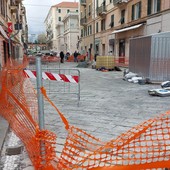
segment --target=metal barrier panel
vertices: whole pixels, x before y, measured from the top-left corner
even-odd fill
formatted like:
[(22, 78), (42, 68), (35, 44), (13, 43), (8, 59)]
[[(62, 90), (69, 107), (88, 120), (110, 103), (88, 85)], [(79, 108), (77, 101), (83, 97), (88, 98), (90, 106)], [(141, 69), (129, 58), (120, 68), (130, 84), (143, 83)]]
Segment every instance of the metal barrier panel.
[(129, 65), (129, 70), (132, 72), (136, 73), (140, 76), (147, 78), (154, 82), (159, 82), (166, 81), (170, 79), (170, 47), (169, 49), (170, 43), (170, 32), (166, 32), (164, 33), (154, 34), (149, 36), (141, 37), (134, 38), (130, 40)]
[[(43, 86), (45, 87), (47, 94), (57, 98), (61, 101), (64, 100), (70, 100), (70, 101), (75, 99), (78, 101), (78, 105), (79, 105), (80, 97), (80, 71), (77, 69), (72, 69), (50, 68), (50, 66), (48, 65), (42, 65), (42, 66)], [(30, 66), (28, 69), (31, 71), (35, 71), (35, 66)], [(33, 79), (32, 81), (35, 83), (35, 82)], [(35, 77), (36, 79), (36, 76)]]

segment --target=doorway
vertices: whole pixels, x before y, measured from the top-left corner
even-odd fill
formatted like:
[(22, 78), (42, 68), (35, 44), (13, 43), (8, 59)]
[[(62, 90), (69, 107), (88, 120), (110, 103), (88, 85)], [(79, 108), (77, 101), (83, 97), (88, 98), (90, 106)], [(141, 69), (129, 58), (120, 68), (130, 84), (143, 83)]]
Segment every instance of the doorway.
[(125, 39), (121, 39), (120, 41), (119, 39), (119, 63), (125, 63)]
[(105, 53), (105, 44), (102, 44), (102, 54), (104, 57)]

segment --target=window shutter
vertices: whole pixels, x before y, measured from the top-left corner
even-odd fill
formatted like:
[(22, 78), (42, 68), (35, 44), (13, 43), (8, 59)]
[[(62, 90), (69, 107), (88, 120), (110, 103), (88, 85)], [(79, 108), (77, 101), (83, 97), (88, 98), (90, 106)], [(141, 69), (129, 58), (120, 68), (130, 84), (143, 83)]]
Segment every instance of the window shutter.
[(136, 6), (132, 5), (132, 18), (130, 19), (134, 20), (134, 12), (135, 8), (134, 7)]
[(139, 12), (138, 10), (139, 14), (138, 12), (139, 19), (141, 16), (141, 0), (139, 3)]
[(157, 12), (161, 11), (160, 10), (161, 4), (160, 0), (157, 0)]
[(114, 15), (112, 15), (112, 19), (111, 23), (112, 21), (112, 26), (110, 27), (114, 27)]
[(98, 9), (99, 4), (98, 6), (98, 0), (96, 0), (96, 6)]
[(148, 0), (148, 4), (147, 13), (149, 16), (151, 13), (151, 0)]

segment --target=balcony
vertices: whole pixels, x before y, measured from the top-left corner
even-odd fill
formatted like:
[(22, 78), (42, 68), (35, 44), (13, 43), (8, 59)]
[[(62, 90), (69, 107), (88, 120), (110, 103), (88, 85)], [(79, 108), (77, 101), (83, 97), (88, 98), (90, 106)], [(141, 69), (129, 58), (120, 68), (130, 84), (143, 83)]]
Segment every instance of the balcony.
[(87, 18), (85, 17), (80, 19), (80, 24), (84, 26), (87, 25)]
[(18, 6), (16, 5), (12, 5), (11, 4), (10, 9), (12, 13), (16, 13), (18, 9)]
[(21, 0), (10, 0), (10, 5), (13, 5), (11, 6), (16, 5), (17, 5), (23, 1)]
[(115, 6), (122, 5), (126, 4), (129, 0), (113, 0), (114, 7)]
[(63, 26), (64, 26), (64, 23), (62, 21), (58, 21), (56, 24), (56, 28)]
[(101, 6), (96, 9), (97, 15), (101, 16), (105, 16), (107, 11), (106, 8), (107, 7), (103, 5)]
[(25, 8), (23, 6), (21, 9), (21, 12), (20, 12), (23, 17), (26, 13)]
[(81, 7), (82, 6), (86, 6), (86, 0), (80, 0)]
[(21, 0), (14, 0), (18, 3), (21, 3), (23, 1)]

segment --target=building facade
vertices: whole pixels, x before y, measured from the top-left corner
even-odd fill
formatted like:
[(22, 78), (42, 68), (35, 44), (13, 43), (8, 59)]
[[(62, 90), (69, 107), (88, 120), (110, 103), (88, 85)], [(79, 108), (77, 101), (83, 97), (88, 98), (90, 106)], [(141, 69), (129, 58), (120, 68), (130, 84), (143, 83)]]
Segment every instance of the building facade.
[(58, 4), (51, 7), (47, 16), (45, 20), (46, 29), (47, 35), (47, 42), (49, 49), (52, 49), (58, 52), (63, 51), (65, 50), (64, 37), (64, 25), (63, 20), (66, 16), (69, 13), (73, 12), (77, 12), (78, 14), (78, 3), (76, 2), (62, 2)]
[[(80, 5), (81, 29), (81, 48), (83, 53), (90, 47), (92, 47), (91, 52), (92, 50), (93, 55), (112, 55), (117, 63), (121, 65), (121, 64), (128, 65), (129, 55), (129, 39), (134, 37), (138, 37), (148, 35), (159, 32), (170, 31), (170, 25), (168, 21), (170, 17), (170, 0), (97, 0), (93, 1), (87, 0), (80, 0)], [(92, 17), (89, 16), (90, 8), (91, 8)], [(90, 27), (92, 27), (92, 31), (88, 31)]]
[(28, 39), (28, 30), (25, 12), (25, 8), (22, 3), (22, 0), (1, 0), (0, 3), (0, 62), (1, 66), (5, 64), (7, 62), (8, 58), (18, 58), (23, 57), (24, 49), (25, 48), (26, 50)]
[(79, 16), (78, 12), (71, 12), (67, 14), (63, 20), (64, 26), (64, 53), (69, 52), (71, 54), (73, 54), (75, 50), (79, 50), (79, 33), (80, 35), (79, 26)]

